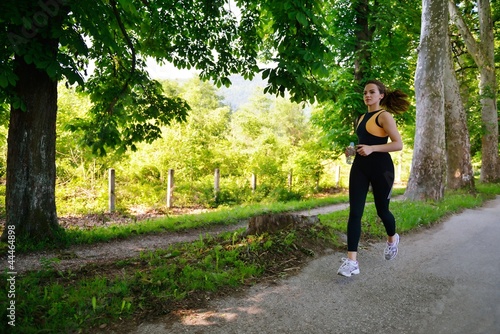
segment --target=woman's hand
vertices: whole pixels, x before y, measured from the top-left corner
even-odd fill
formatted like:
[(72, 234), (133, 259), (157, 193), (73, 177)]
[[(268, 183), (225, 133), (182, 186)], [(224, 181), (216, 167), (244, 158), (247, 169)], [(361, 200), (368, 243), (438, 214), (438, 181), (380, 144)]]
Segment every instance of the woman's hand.
[(356, 151), (359, 155), (363, 156), (367, 156), (374, 152), (372, 146), (362, 144), (356, 146)]

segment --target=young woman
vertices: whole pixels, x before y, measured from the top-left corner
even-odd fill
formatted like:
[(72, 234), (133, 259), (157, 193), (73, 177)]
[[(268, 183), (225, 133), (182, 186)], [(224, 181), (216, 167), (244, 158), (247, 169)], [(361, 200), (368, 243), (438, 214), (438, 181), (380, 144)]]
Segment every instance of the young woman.
[(342, 258), (343, 262), (338, 271), (339, 275), (349, 277), (360, 273), (357, 257), (358, 244), (361, 236), (361, 221), (370, 184), (371, 184), (377, 213), (384, 225), (387, 235), (387, 244), (384, 251), (385, 260), (391, 260), (395, 258), (398, 252), (399, 236), (396, 232), (395, 218), (389, 210), (390, 197), (394, 180), (394, 166), (389, 152), (400, 151), (404, 145), (392, 114), (398, 114), (407, 110), (410, 104), (407, 95), (399, 90), (390, 91), (379, 81), (370, 79), (364, 87), (364, 102), (367, 107), (367, 112), (358, 119), (356, 130), (358, 141), (355, 158), (351, 168), (349, 182), (349, 194), (350, 212), (347, 227), (347, 245), (348, 249), (347, 258)]

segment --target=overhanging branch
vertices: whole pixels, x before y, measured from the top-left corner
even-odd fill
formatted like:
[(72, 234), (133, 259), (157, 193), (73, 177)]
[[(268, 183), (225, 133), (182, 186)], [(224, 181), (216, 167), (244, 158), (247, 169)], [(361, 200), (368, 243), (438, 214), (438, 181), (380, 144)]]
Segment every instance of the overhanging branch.
[(123, 86), (118, 95), (114, 97), (107, 109), (107, 111), (110, 115), (112, 113), (113, 109), (121, 96), (126, 92), (130, 83), (132, 77), (136, 69), (136, 65), (137, 61), (135, 48), (133, 43), (130, 37), (127, 32), (122, 20), (121, 19), (120, 14), (118, 10), (116, 0), (111, 0), (110, 3), (112, 7), (114, 15), (117, 21), (118, 25), (127, 45), (131, 49), (132, 62), (132, 66), (130, 70), (130, 74)]

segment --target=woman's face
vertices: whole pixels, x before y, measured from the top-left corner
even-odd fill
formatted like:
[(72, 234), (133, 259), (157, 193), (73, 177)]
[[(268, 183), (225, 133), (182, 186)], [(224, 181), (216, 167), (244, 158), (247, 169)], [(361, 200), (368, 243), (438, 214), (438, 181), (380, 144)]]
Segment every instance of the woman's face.
[(378, 105), (384, 96), (384, 94), (381, 94), (377, 85), (370, 83), (365, 86), (363, 94), (364, 98), (364, 102), (366, 106)]

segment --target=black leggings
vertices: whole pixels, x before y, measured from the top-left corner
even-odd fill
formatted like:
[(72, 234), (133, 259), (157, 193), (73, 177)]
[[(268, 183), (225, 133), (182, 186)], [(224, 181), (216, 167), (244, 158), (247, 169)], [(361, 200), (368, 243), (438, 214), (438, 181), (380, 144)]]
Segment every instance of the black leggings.
[(366, 199), (370, 183), (372, 187), (377, 214), (382, 220), (388, 236), (395, 236), (396, 228), (395, 219), (393, 215), (389, 210), (390, 198), (394, 181), (394, 166), (390, 154), (386, 153), (375, 152), (367, 156), (363, 156), (357, 155), (351, 168), (349, 182), (349, 196), (350, 210), (347, 228), (347, 237), (348, 251), (353, 252), (357, 252), (359, 242), (361, 234), (361, 220), (363, 215)]

